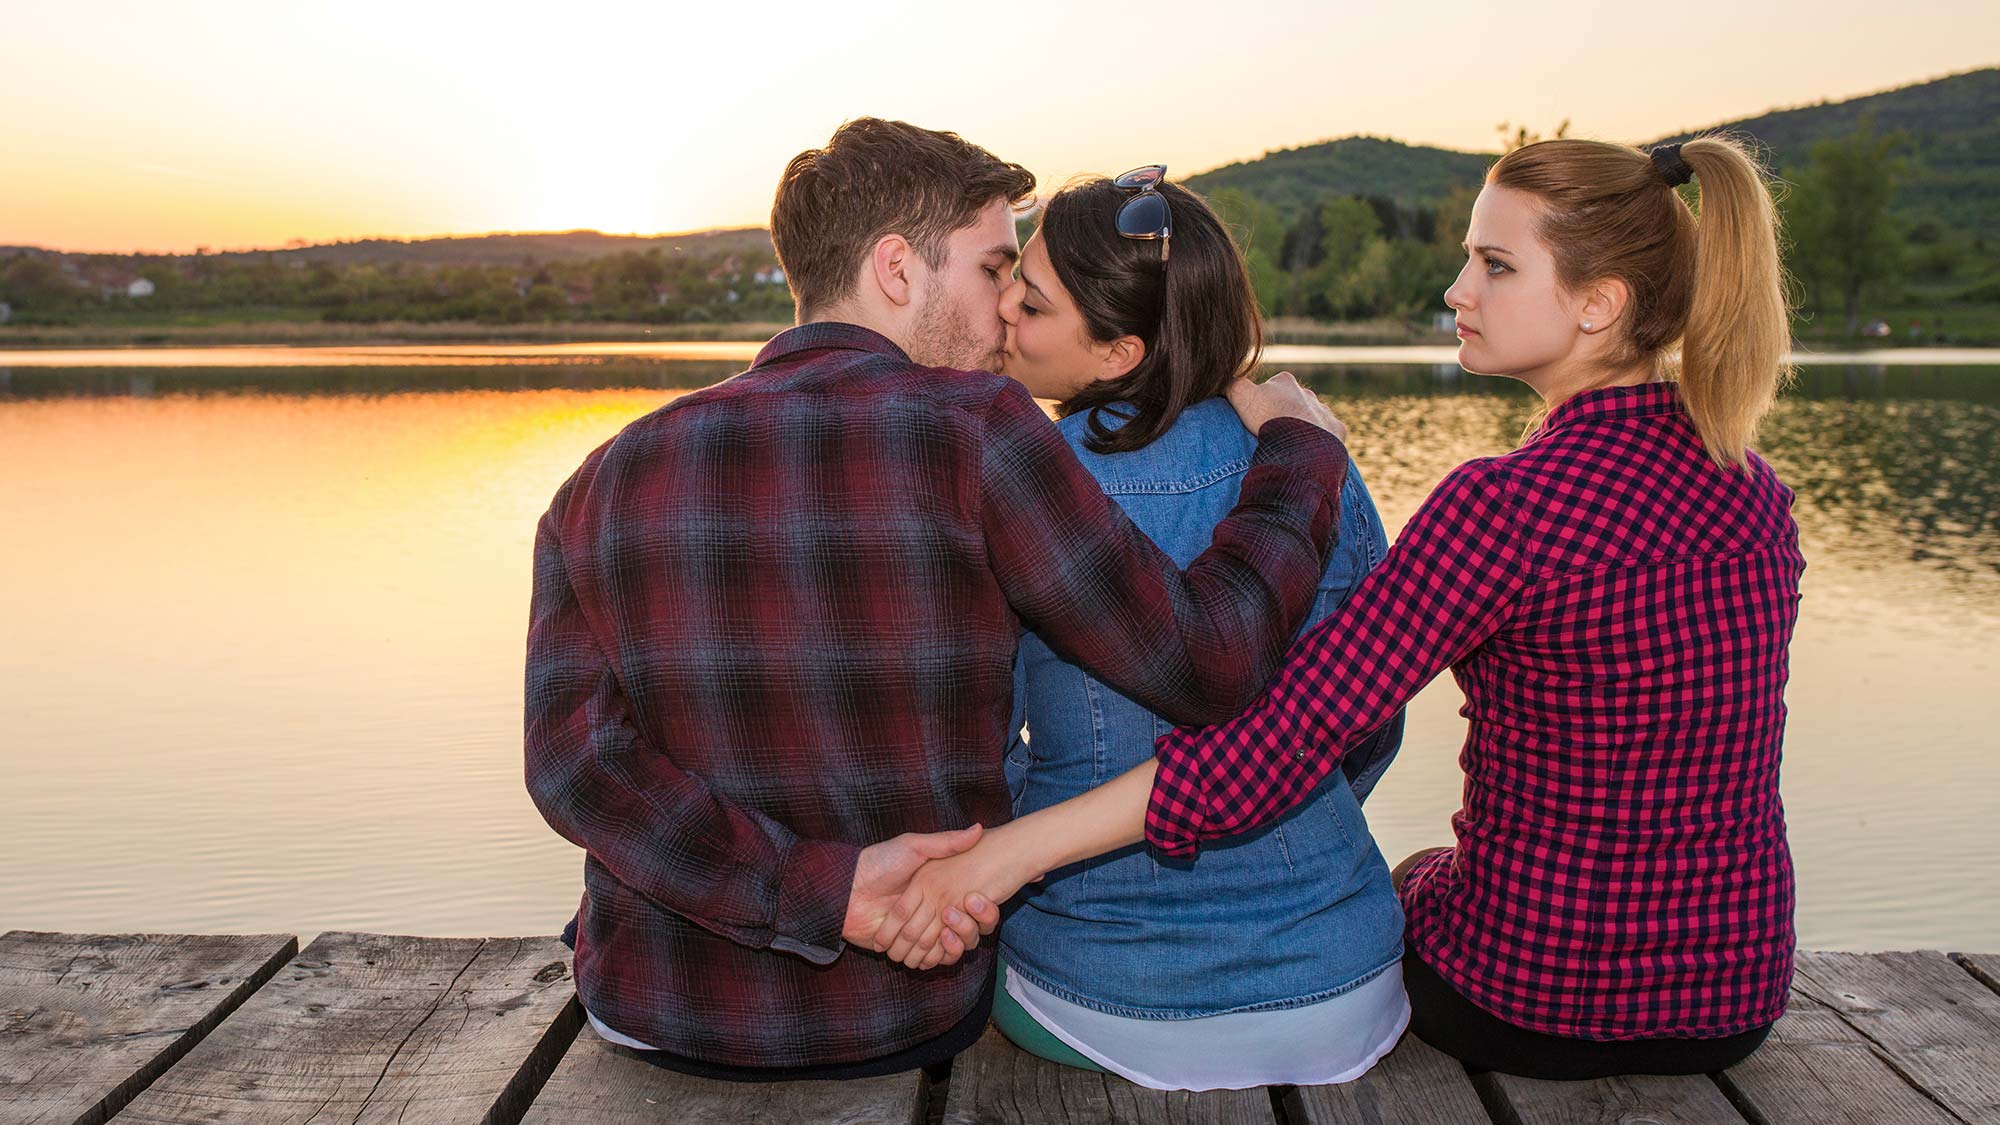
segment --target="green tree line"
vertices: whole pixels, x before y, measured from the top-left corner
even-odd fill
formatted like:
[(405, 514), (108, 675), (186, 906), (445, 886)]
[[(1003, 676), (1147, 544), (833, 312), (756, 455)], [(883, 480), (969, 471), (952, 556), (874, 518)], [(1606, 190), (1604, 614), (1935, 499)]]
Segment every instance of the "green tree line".
[[(756, 281), (757, 271), (776, 267), (775, 257), (748, 255), (699, 257), (653, 250), (620, 252), (590, 259), (496, 265), (427, 266), (403, 263), (343, 265), (297, 259), (78, 255), (61, 258), (25, 251), (0, 258), (0, 301), (11, 306), (13, 324), (82, 323), (109, 314), (170, 316), (187, 312), (229, 313), (256, 310), (304, 310), (327, 322), (472, 322), (503, 324), (553, 320), (690, 323), (789, 319), (793, 307), (783, 282)], [(155, 292), (142, 298), (104, 292), (94, 278), (131, 273), (152, 282)]]
[[(274, 256), (73, 256), (65, 260), (30, 251), (0, 257), (0, 295), (18, 324), (66, 324), (114, 316), (136, 320), (198, 311), (219, 318), (265, 310), (336, 322), (473, 322), (499, 324), (557, 320), (668, 323), (787, 320), (792, 308), (784, 285), (755, 281), (756, 272), (777, 264), (769, 251), (700, 255), (656, 248), (514, 265), (341, 264)], [(1802, 327), (1818, 335), (1854, 335), (1879, 318), (1922, 320), (1926, 338), (1946, 311), (1975, 335), (2000, 336), (2000, 249), (1942, 219), (1897, 212), (1897, 187), (1911, 179), (1922, 157), (1904, 132), (1882, 132), (1865, 116), (1851, 133), (1814, 143), (1803, 165), (1783, 169), (1779, 181), (1789, 269), (1795, 281)], [(1327, 321), (1394, 319), (1420, 323), (1445, 310), (1443, 294), (1465, 261), (1461, 245), (1476, 187), (1462, 186), (1417, 204), (1389, 193), (1341, 193), (1293, 176), (1281, 198), (1233, 184), (1211, 188), (1210, 199), (1241, 242), (1264, 314)], [(137, 299), (78, 282), (104, 270), (133, 272), (154, 283), (155, 293)], [(1538, 136), (1502, 126), (1503, 148), (1532, 143)], [(1404, 162), (1414, 158), (1382, 142), (1368, 142)]]
[[(1947, 308), (1962, 313), (1966, 306), (2000, 306), (2000, 255), (1979, 236), (1935, 219), (1898, 217), (1894, 210), (1898, 185), (1911, 176), (1914, 160), (1904, 133), (1881, 133), (1865, 118), (1853, 133), (1813, 144), (1805, 165), (1783, 169), (1776, 182), (1785, 224), (1786, 259), (1802, 320), (1822, 333), (1857, 334), (1875, 309)], [(1289, 222), (1276, 206), (1238, 187), (1223, 187), (1209, 198), (1241, 243), (1265, 315), (1325, 320), (1422, 319), (1446, 310), (1442, 295), (1465, 261), (1462, 243), (1476, 187), (1457, 188), (1434, 205), (1412, 206), (1374, 194), (1323, 195), (1299, 208)], [(1507, 148), (1541, 139), (1523, 129), (1505, 134)], [(1685, 189), (1690, 202), (1698, 205), (1698, 190)]]

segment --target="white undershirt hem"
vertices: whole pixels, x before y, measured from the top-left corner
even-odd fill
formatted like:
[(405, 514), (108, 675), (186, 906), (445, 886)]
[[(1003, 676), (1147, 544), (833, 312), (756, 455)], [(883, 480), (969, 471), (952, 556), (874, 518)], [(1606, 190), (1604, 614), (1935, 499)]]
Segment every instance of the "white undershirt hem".
[(1093, 1062), (1137, 1085), (1160, 1090), (1231, 1090), (1273, 1085), (1322, 1085), (1349, 1082), (1361, 1077), (1396, 1046), (1409, 1022), (1410, 1012), (1399, 961), (1366, 982), (1337, 996), (1298, 1007), (1240, 1012), (1181, 1020), (1139, 1019), (1114, 1015), (1075, 1004), (1033, 984), (1016, 971), (1007, 973), (1007, 992), (1041, 1026)]
[(609, 1042), (635, 1050), (654, 1051), (659, 1049), (619, 1032), (603, 1023), (586, 1009), (587, 1020), (594, 1031), (602, 1038)]

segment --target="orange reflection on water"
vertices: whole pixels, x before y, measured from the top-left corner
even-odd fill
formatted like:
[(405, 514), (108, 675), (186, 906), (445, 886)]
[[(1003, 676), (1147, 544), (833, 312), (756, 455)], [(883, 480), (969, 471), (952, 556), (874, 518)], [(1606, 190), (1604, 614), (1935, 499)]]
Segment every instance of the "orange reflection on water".
[(470, 933), (502, 928), (550, 931), (576, 876), (575, 854), (539, 822), (519, 784), (519, 699), (531, 536), (551, 494), (593, 446), (677, 392), (544, 392), (297, 398), (67, 399), (0, 404), (0, 462), (16, 483), (0, 501), (11, 544), (0, 560), (0, 619), (9, 623), (0, 661), (0, 713), (7, 717), (0, 819), (12, 827), (0, 864), (10, 924), (182, 930), (364, 926)]

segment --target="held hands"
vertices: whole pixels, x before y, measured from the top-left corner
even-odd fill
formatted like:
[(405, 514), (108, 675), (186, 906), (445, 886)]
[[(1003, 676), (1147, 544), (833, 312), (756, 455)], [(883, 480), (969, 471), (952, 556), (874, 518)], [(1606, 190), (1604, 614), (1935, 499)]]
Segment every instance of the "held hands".
[(1012, 897), (1025, 883), (1041, 878), (1042, 871), (1028, 854), (1016, 823), (994, 830), (970, 850), (928, 862), (915, 873), (878, 930), (872, 947), (883, 949), (889, 959), (919, 970), (957, 962), (963, 951), (954, 949), (958, 917), (976, 919), (980, 933), (991, 933), (999, 919), (998, 904)]
[(1347, 439), (1347, 429), (1316, 396), (1301, 386), (1290, 372), (1280, 372), (1259, 385), (1246, 379), (1233, 379), (1226, 391), (1228, 399), (1246, 428), (1254, 434), (1259, 432), (1265, 423), (1275, 418), (1288, 417), (1301, 419), (1330, 432), (1344, 443)]
[[(880, 953), (888, 949), (890, 941), (908, 920), (908, 912), (896, 913), (897, 906), (908, 894), (914, 876), (929, 862), (955, 856), (975, 846), (983, 836), (983, 828), (976, 824), (962, 830), (936, 833), (905, 833), (860, 851), (841, 937), (845, 942)], [(955, 908), (938, 916), (941, 932), (936, 936), (937, 964), (956, 962), (966, 950), (977, 947), (981, 935), (991, 933), (999, 921), (998, 908), (986, 902), (972, 918)]]

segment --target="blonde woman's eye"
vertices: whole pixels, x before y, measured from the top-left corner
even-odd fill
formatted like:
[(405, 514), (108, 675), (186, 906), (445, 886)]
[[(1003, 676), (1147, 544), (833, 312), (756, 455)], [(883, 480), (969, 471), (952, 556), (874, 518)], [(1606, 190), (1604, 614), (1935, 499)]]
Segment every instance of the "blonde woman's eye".
[(1499, 276), (1500, 274), (1508, 271), (1509, 267), (1498, 261), (1490, 258), (1486, 260), (1486, 272), (1488, 276)]

